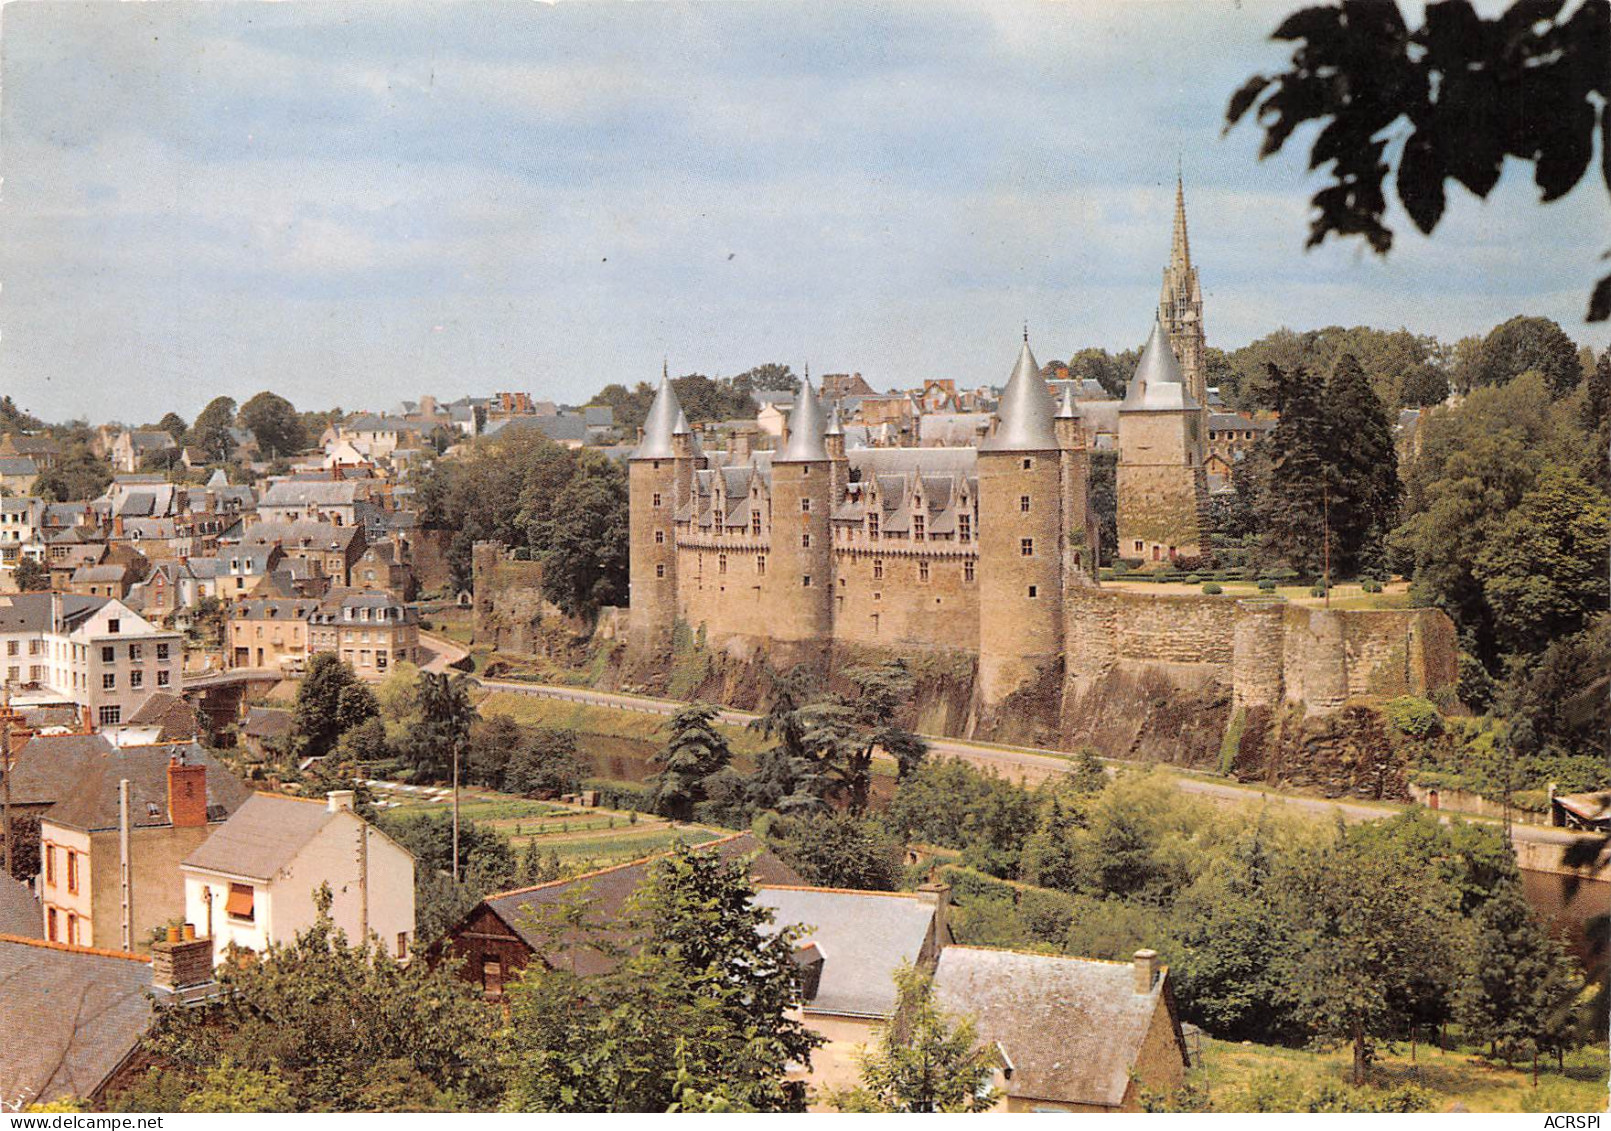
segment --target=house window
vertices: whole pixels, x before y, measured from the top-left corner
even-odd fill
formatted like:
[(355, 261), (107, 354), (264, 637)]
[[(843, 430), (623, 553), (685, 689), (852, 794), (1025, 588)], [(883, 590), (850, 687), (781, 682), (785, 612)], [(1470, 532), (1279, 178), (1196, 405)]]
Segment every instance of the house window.
[(254, 889), (250, 884), (231, 883), (225, 906), (226, 914), (232, 919), (248, 923), (255, 922)]
[(655, 575), (657, 579), (663, 579), (665, 576), (665, 568), (664, 564), (657, 564), (655, 567)]
[(112, 619), (108, 621), (108, 632), (112, 634), (117, 634), (120, 630), (120, 620), (116, 619)]
[(78, 853), (70, 848), (66, 853), (66, 871), (67, 889), (69, 893), (77, 893), (79, 889), (78, 862)]
[(69, 913), (67, 917), (67, 936), (66, 941), (69, 946), (74, 946), (78, 944), (78, 918), (75, 914)]
[(101, 726), (118, 725), (121, 720), (121, 705), (107, 705), (98, 708), (98, 721)]
[(130, 644), (128, 649), (129, 661), (136, 662), (143, 660), (143, 650), (141, 644)]
[(1036, 599), (1038, 596), (1038, 587), (1035, 585), (1029, 585), (1027, 591), (1027, 596), (1031, 599)]
[(162, 687), (166, 687), (170, 685), (170, 672), (165, 669), (157, 671), (157, 686)]
[(1022, 461), (1022, 468), (1025, 470), (1031, 470), (1033, 467), (1033, 459), (1025, 457)]
[(54, 908), (49, 908), (47, 918), (47, 940), (53, 942), (59, 941), (58, 911)]
[(102, 684), (103, 690), (114, 690), (116, 686), (116, 673), (103, 673), (103, 682)]
[(143, 671), (137, 669), (130, 672), (130, 688), (135, 690), (143, 688)]
[(766, 559), (765, 555), (758, 555), (756, 559), (756, 571), (759, 576), (764, 576), (766, 572)]
[(103, 646), (101, 650), (103, 663), (115, 663), (115, 648), (112, 646)]
[(1031, 509), (1031, 497), (1028, 495), (1022, 495), (1019, 500), (1020, 506), (1020, 512), (1026, 514), (1030, 513)]
[(395, 957), (400, 960), (407, 958), (408, 954), (408, 934), (405, 930), (404, 932), (398, 932), (396, 938), (396, 944)]
[(43, 847), (43, 860), (46, 886), (56, 886), (55, 845), (46, 843)]
[(1144, 543), (1141, 539), (1134, 542), (1134, 551), (1139, 554), (1144, 552)]
[(918, 568), (919, 580), (922, 583), (927, 583), (930, 578), (930, 562), (926, 559), (919, 560), (919, 570)]
[(803, 498), (800, 500), (801, 504), (801, 513), (809, 513), (811, 509), (811, 500), (808, 498)]
[(7, 655), (12, 657), (19, 656), (19, 642), (16, 640), (9, 640), (7, 643)]
[(165, 643), (158, 643), (156, 646), (156, 658), (160, 661), (169, 659), (169, 644)]
[(881, 580), (884, 575), (884, 567), (882, 559), (873, 559), (872, 575), (874, 580)]
[(503, 966), (501, 961), (496, 960), (482, 962), (482, 986), (484, 994), (488, 996), (498, 996), (502, 995), (503, 975)]
[(665, 538), (663, 530), (656, 530), (654, 540), (656, 544), (664, 544)]
[(1034, 543), (1032, 538), (1022, 538), (1020, 541), (1020, 550), (1021, 556), (1033, 556), (1034, 552)]

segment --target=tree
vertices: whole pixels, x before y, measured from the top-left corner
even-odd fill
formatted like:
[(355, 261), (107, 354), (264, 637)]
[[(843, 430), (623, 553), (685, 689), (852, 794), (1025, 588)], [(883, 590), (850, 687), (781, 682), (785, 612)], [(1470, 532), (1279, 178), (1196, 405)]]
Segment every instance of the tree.
[(871, 794), (871, 769), (874, 752), (880, 750), (897, 761), (897, 781), (906, 780), (927, 754), (927, 743), (897, 721), (910, 700), (915, 682), (903, 659), (848, 669), (844, 674), (855, 690), (850, 698), (831, 696), (802, 710), (803, 745), (828, 781), (831, 793), (845, 798), (852, 814), (865, 813)]
[[(656, 862), (617, 923), (590, 922), (588, 906), (562, 907), (526, 927), (553, 938), (543, 949), (551, 964), (531, 964), (510, 988), (506, 1108), (519, 1111), (663, 1111), (698, 1096), (714, 1095), (737, 1110), (796, 1111), (804, 1109), (803, 1087), (785, 1078), (791, 1064), (809, 1064), (811, 1051), (822, 1040), (787, 1014), (802, 1000), (801, 972), (793, 956), (799, 929), (771, 925), (771, 912), (757, 903), (746, 860), (731, 861), (681, 845)], [(606, 954), (609, 969), (588, 977), (576, 974), (566, 954), (580, 947)]]
[(1320, 1041), (1351, 1044), (1353, 1053), (1352, 1083), (1363, 1085), (1377, 1041), (1398, 1035), (1408, 1020), (1424, 971), (1446, 971), (1454, 966), (1455, 894), (1438, 877), (1407, 867), (1391, 853), (1339, 826), (1328, 844), (1298, 856), (1286, 883), (1284, 917), (1293, 926), (1292, 945), (1283, 950), (1276, 973), (1282, 997)]
[(313, 657), (301, 682), (293, 706), (293, 734), (300, 753), (307, 757), (321, 757), (329, 752), (341, 735), (349, 726), (356, 725), (375, 713), (372, 708), (365, 713), (365, 695), (371, 708), (374, 698), (358, 681), (350, 665), (333, 652), (320, 652)]
[(800, 386), (800, 381), (787, 364), (775, 363), (768, 363), (750, 369), (738, 375), (734, 380), (734, 384), (741, 386), (747, 382), (749, 389), (765, 391), (796, 392)]
[(1491, 1049), (1508, 1062), (1531, 1056), (1535, 1064), (1539, 1052), (1564, 1047), (1574, 1000), (1583, 982), (1570, 959), (1529, 907), (1516, 880), (1505, 884), (1476, 914), (1473, 939), (1465, 964), (1465, 976), (1457, 997), (1457, 1017), (1471, 1039), (1489, 1043)]
[(217, 1063), (202, 1070), (197, 1087), (180, 1103), (179, 1110), (186, 1113), (243, 1113), (288, 1112), (296, 1110), (295, 1100), (284, 1077), (273, 1066), (266, 1069), (248, 1068), (238, 1064), (228, 1055)]
[(997, 1097), (990, 1083), (996, 1066), (996, 1055), (980, 1043), (973, 1021), (948, 1017), (935, 1002), (932, 977), (908, 964), (895, 973), (898, 995), (894, 1018), (882, 1031), (876, 1048), (859, 1052), (860, 1088), (831, 1097), (841, 1111), (878, 1112), (985, 1112), (993, 1106)]
[(1494, 612), (1500, 644), (1516, 652), (1539, 652), (1553, 640), (1581, 631), (1591, 616), (1606, 609), (1611, 597), (1604, 566), (1604, 550), (1611, 537), (1611, 499), (1572, 470), (1548, 465), (1483, 549), (1475, 571), (1488, 605)]
[(1037, 803), (1032, 793), (990, 771), (982, 771), (958, 759), (946, 758), (926, 763), (899, 785), (882, 819), (902, 840), (962, 850), (967, 864), (1000, 877), (1015, 878), (1025, 842), (1037, 826)]
[(706, 780), (730, 764), (733, 755), (726, 739), (713, 725), (719, 710), (710, 704), (696, 703), (681, 707), (669, 722), (667, 742), (651, 759), (659, 769), (650, 780), (653, 790), (653, 805), (656, 812), (680, 820), (692, 820), (694, 807), (707, 799)]
[(156, 430), (168, 432), (176, 446), (182, 445), (188, 426), (184, 419), (176, 413), (171, 411), (164, 414), (156, 426)]
[(316, 893), (315, 923), (288, 943), (273, 942), (252, 962), (223, 962), (214, 971), (221, 991), (199, 1006), (175, 1000), (159, 1008), (141, 1049), (155, 1064), (132, 1089), (113, 1098), (112, 1106), (126, 1110), (172, 1110), (188, 1093), (232, 1085), (219, 1071), (227, 1065), (251, 1075), (232, 1093), (238, 1101), (252, 1095), (260, 1102), (283, 1102), (280, 1082), (299, 1111), (350, 1111), (367, 1109), (365, 1093), (375, 1065), (401, 1060), (411, 1066), (424, 1106), (451, 1094), (456, 1109), (485, 1110), (496, 1101), (500, 1084), (493, 1038), (500, 1019), (486, 1007), (476, 989), (448, 966), (415, 961), (401, 966), (380, 946), (353, 946), (329, 919), (330, 894), (327, 886)]
[(191, 444), (201, 449), (210, 461), (229, 462), (234, 445), (231, 431), (236, 415), (236, 401), (226, 396), (221, 396), (212, 400), (197, 417), (190, 432)]
[(513, 751), (503, 775), (502, 788), (507, 792), (533, 796), (551, 797), (575, 791), (580, 785), (585, 768), (575, 731), (537, 726), (527, 731)]
[(18, 408), (10, 395), (0, 395), (0, 432), (34, 432), (44, 427), (43, 422), (38, 418)]
[(1326, 446), (1330, 470), (1325, 508), (1330, 526), (1333, 573), (1352, 577), (1361, 566), (1382, 561), (1382, 539), (1396, 525), (1400, 494), (1396, 449), (1387, 413), (1353, 354), (1345, 353), (1339, 357), (1326, 386), (1323, 411), (1328, 435)]
[(1537, 317), (1517, 316), (1493, 329), (1484, 340), (1472, 364), (1470, 376), (1473, 386), (1501, 385), (1528, 371), (1536, 371), (1543, 374), (1553, 397), (1565, 396), (1580, 383), (1582, 373), (1576, 346), (1553, 320)]
[(1271, 367), (1270, 376), (1280, 416), (1267, 441), (1270, 454), (1268, 487), (1259, 493), (1260, 512), (1258, 518), (1265, 535), (1264, 554), (1273, 561), (1283, 561), (1303, 574), (1318, 575), (1322, 565), (1327, 507), (1325, 493), (1330, 476), (1327, 459), (1330, 437), (1323, 405), (1312, 380), (1301, 370), (1286, 372)]
[(24, 592), (41, 591), (48, 589), (51, 581), (49, 569), (39, 560), (29, 557), (23, 557), (18, 563), (13, 572), (13, 579), (19, 590)]
[(417, 773), (427, 780), (442, 781), (452, 776), (456, 765), (466, 750), (475, 712), (468, 695), (468, 682), (464, 676), (421, 671), (417, 684), (416, 699), (420, 721), (413, 731), (407, 752)]
[(1591, 447), (1595, 455), (1592, 467), (1585, 472), (1601, 489), (1611, 492), (1611, 464), (1604, 456), (1611, 448), (1611, 346), (1602, 351), (1594, 368), (1585, 379), (1585, 390), (1582, 403), (1581, 422), (1584, 432), (1591, 438)]
[(251, 432), (265, 455), (287, 456), (301, 451), (308, 443), (299, 415), (290, 401), (272, 392), (262, 391), (241, 406), (238, 417), (240, 425)]
[(72, 502), (91, 499), (100, 495), (112, 480), (112, 470), (107, 462), (94, 454), (86, 442), (76, 441), (67, 445), (57, 463), (40, 474), (34, 485), (34, 493), (42, 499), (52, 502)]
[(780, 818), (769, 827), (768, 840), (781, 858), (810, 884), (843, 889), (883, 891), (895, 890), (902, 874), (902, 845), (874, 820), (845, 813), (827, 813), (818, 815)]
[[(1390, 250), (1394, 234), (1382, 221), (1388, 206), (1382, 184), (1395, 171), (1397, 196), (1420, 231), (1433, 233), (1445, 210), (1445, 181), (1452, 179), (1484, 199), (1498, 182), (1507, 157), (1531, 164), (1544, 203), (1563, 197), (1581, 180), (1592, 158), (1597, 121), (1596, 102), (1611, 93), (1611, 8), (1601, 2), (1584, 3), (1563, 17), (1561, 0), (1519, 0), (1493, 21), (1479, 18), (1467, 0), (1445, 0), (1427, 5), (1424, 26), (1409, 31), (1396, 4), (1346, 0), (1337, 6), (1304, 8), (1287, 17), (1271, 38), (1296, 42), (1289, 71), (1274, 77), (1254, 75), (1232, 96), (1225, 115), (1228, 130), (1252, 110), (1265, 135), (1259, 158), (1278, 152), (1306, 122), (1323, 123), (1309, 151), (1311, 168), (1329, 165), (1332, 182), (1311, 198), (1316, 214), (1307, 246), (1318, 246), (1328, 235), (1363, 236), (1379, 255)], [(1588, 321), (1611, 318), (1611, 275), (1598, 282), (1589, 298)], [(1598, 122), (1601, 152), (1611, 151), (1611, 118)]]
[(555, 497), (553, 511), (565, 519), (552, 524), (544, 546), (542, 587), (545, 595), (569, 615), (589, 615), (604, 605), (627, 605), (630, 540), (627, 476), (623, 465), (590, 451), (578, 461), (574, 474)]
[[(517, 861), (508, 839), (499, 832), (466, 819), (460, 823), (457, 850), (455, 854), (453, 824), (449, 816), (409, 814), (388, 809), (377, 816), (377, 825), (415, 856), (416, 951), (432, 945), (486, 895), (507, 889), (517, 881)], [(454, 879), (455, 867), (460, 878)]]

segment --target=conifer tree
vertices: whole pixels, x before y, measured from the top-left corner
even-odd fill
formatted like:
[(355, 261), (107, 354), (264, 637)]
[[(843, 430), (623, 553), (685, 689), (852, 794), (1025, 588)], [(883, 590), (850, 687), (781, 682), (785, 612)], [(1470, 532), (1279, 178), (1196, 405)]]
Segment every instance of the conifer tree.
[(1362, 566), (1380, 562), (1382, 540), (1395, 523), (1400, 494), (1395, 447), (1387, 412), (1358, 361), (1351, 352), (1339, 356), (1325, 389), (1323, 408), (1326, 459), (1329, 465), (1328, 498), (1324, 501), (1331, 535), (1332, 576), (1351, 576)]
[(732, 756), (727, 740), (714, 727), (718, 709), (710, 704), (695, 703), (682, 708), (672, 717), (667, 744), (654, 757), (653, 762), (661, 769), (650, 779), (654, 790), (653, 805), (656, 812), (680, 820), (692, 819), (694, 806), (707, 798), (705, 780), (730, 764)]
[(1264, 532), (1264, 556), (1272, 562), (1283, 562), (1301, 572), (1318, 573), (1322, 565), (1326, 503), (1327, 463), (1326, 458), (1327, 434), (1321, 398), (1311, 378), (1299, 367), (1286, 372), (1271, 364), (1269, 374), (1280, 417), (1269, 438), (1270, 456), (1268, 487), (1258, 497), (1260, 524)]

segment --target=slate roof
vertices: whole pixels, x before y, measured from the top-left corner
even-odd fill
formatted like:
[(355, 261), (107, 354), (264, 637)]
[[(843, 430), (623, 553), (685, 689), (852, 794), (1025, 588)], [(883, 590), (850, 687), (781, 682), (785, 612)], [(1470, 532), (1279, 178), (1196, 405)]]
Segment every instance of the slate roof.
[(252, 796), (250, 788), (199, 746), (193, 743), (121, 747), (85, 760), (71, 779), (71, 788), (50, 810), (47, 819), (57, 825), (89, 831), (117, 828), (119, 820), (119, 781), (130, 781), (130, 820), (133, 827), (164, 827), (170, 824), (168, 805), (168, 767), (171, 754), (182, 752), (187, 763), (205, 765), (209, 821), (222, 821)]
[[(533, 930), (528, 920), (537, 918), (545, 907), (553, 906), (581, 891), (587, 895), (593, 919), (609, 921), (619, 918), (629, 899), (647, 877), (652, 864), (670, 853), (659, 854), (564, 880), (489, 896), (481, 902), (537, 953), (549, 942), (541, 931)], [(725, 861), (756, 853), (750, 872), (759, 883), (799, 883), (802, 879), (769, 851), (752, 833), (744, 832), (698, 846), (699, 850), (714, 851)], [(585, 975), (604, 973), (614, 966), (614, 960), (585, 945), (577, 947), (566, 956), (567, 967), (574, 964), (577, 973)], [(613, 932), (606, 932), (615, 942), (620, 940)]]
[(980, 450), (994, 452), (1042, 451), (1058, 449), (1053, 422), (1056, 406), (1026, 338), (1008, 383), (1001, 396), (997, 409), (998, 425), (994, 433), (980, 444)]
[(1182, 371), (1160, 323), (1156, 320), (1127, 389), (1122, 408), (1125, 412), (1142, 411), (1162, 411), (1196, 409), (1200, 407), (1187, 389)]
[(24, 456), (17, 457), (0, 457), (0, 475), (7, 476), (24, 476), (38, 474), (40, 469), (32, 458)]
[(19, 1097), (30, 1103), (93, 1095), (135, 1046), (151, 1020), (151, 965), (136, 956), (76, 948), (15, 937), (0, 937), (0, 983), (8, 1008), (8, 1021), (0, 1035), (0, 1077), (8, 1102)]
[[(0, 633), (44, 632), (50, 628), (52, 595), (47, 593), (0, 595)], [(63, 594), (58, 597), (60, 614), (63, 625), (68, 627), (87, 617), (107, 603), (108, 598)]]
[(1208, 423), (1209, 431), (1251, 430), (1257, 432), (1264, 432), (1273, 429), (1275, 421), (1268, 419), (1252, 419), (1233, 413), (1210, 413)]
[(195, 710), (179, 696), (164, 692), (159, 691), (151, 693), (123, 724), (136, 726), (161, 725), (157, 740), (163, 743), (193, 740), (196, 736), (196, 719)]
[(182, 866), (266, 881), (274, 879), (335, 816), (324, 799), (303, 799), (263, 793), (253, 795), (199, 847), (182, 862)]
[(338, 526), (332, 523), (308, 520), (300, 520), (292, 522), (262, 522), (243, 528), (240, 537), (243, 545), (278, 543), (285, 547), (296, 548), (304, 547), (323, 550), (347, 550), (355, 538), (362, 538), (362, 528), (356, 525)]
[(11, 935), (24, 938), (41, 938), (43, 934), (41, 906), (26, 884), (4, 873), (0, 873), (0, 935)]
[(936, 904), (933, 897), (914, 893), (865, 892), (795, 886), (761, 886), (757, 895), (758, 903), (772, 910), (775, 929), (799, 923), (805, 930), (800, 942), (814, 944), (825, 959), (815, 997), (805, 1007), (812, 1012), (859, 1017), (889, 1017), (894, 1011), (897, 995), (893, 974), (904, 963), (916, 963), (934, 927)]
[(570, 441), (585, 441), (589, 436), (588, 423), (583, 415), (564, 414), (560, 415), (526, 415), (503, 418), (490, 423), (483, 434), (490, 436), (511, 435), (520, 431), (536, 431), (549, 439), (557, 442)]
[(286, 710), (277, 710), (260, 707), (253, 707), (248, 710), (247, 716), (241, 727), (241, 733), (247, 736), (262, 739), (287, 736), (293, 728), (294, 718), (293, 712)]
[(318, 505), (332, 506), (353, 504), (358, 494), (355, 483), (344, 481), (319, 480), (281, 481), (271, 485), (258, 502), (259, 508), (272, 507)]
[(677, 418), (682, 411), (680, 402), (668, 377), (664, 374), (644, 423), (642, 439), (631, 455), (630, 459), (668, 459), (673, 457), (672, 436)]
[(1165, 974), (1157, 977), (1149, 994), (1136, 993), (1132, 964), (954, 945), (942, 950), (934, 977), (936, 1002), (950, 1013), (973, 1017), (981, 1041), (999, 1044), (1013, 1068), (1010, 1093), (1048, 1100), (1114, 1107), (1121, 1105), (1130, 1082), (1130, 1072), (1156, 1011), (1167, 1008)]

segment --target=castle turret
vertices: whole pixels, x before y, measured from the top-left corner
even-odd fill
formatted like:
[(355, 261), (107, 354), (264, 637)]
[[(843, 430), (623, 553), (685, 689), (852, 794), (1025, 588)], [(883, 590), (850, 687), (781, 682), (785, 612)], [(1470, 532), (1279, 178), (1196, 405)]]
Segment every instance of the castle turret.
[(1074, 383), (1064, 384), (1054, 423), (1054, 427), (1059, 446), (1064, 524), (1064, 566), (1065, 584), (1096, 584), (1099, 565), (1099, 530), (1097, 517), (1091, 504), (1091, 463), (1083, 426), (1074, 394)]
[(630, 636), (633, 649), (642, 657), (651, 657), (669, 648), (671, 632), (677, 615), (677, 571), (675, 517), (680, 495), (687, 490), (679, 484), (679, 465), (686, 467), (691, 481), (693, 438), (667, 373), (663, 378), (644, 425), (641, 440), (629, 458), (630, 547), (629, 552), (630, 603)]
[(979, 532), (980, 626), (979, 690), (986, 711), (1062, 662), (1062, 466), (1053, 399), (1030, 348), (1026, 336), (1017, 363), (999, 401), (995, 431), (980, 444), (977, 460), (981, 522)]
[[(786, 644), (825, 646), (832, 634), (834, 566), (831, 520), (831, 461), (825, 436), (826, 422), (819, 402), (807, 378), (802, 383), (789, 421), (788, 440), (771, 460), (771, 551), (767, 579), (773, 613), (772, 638)], [(813, 659), (814, 651), (794, 649), (794, 661)]]
[(1206, 553), (1206, 477), (1201, 458), (1201, 412), (1185, 381), (1160, 321), (1155, 323), (1120, 408), (1117, 489), (1118, 556), (1141, 558), (1146, 564)]
[(824, 430), (824, 446), (830, 461), (830, 505), (837, 507), (844, 497), (849, 479), (849, 467), (846, 452), (846, 440), (841, 418), (839, 405), (836, 400), (830, 407), (826, 426)]

